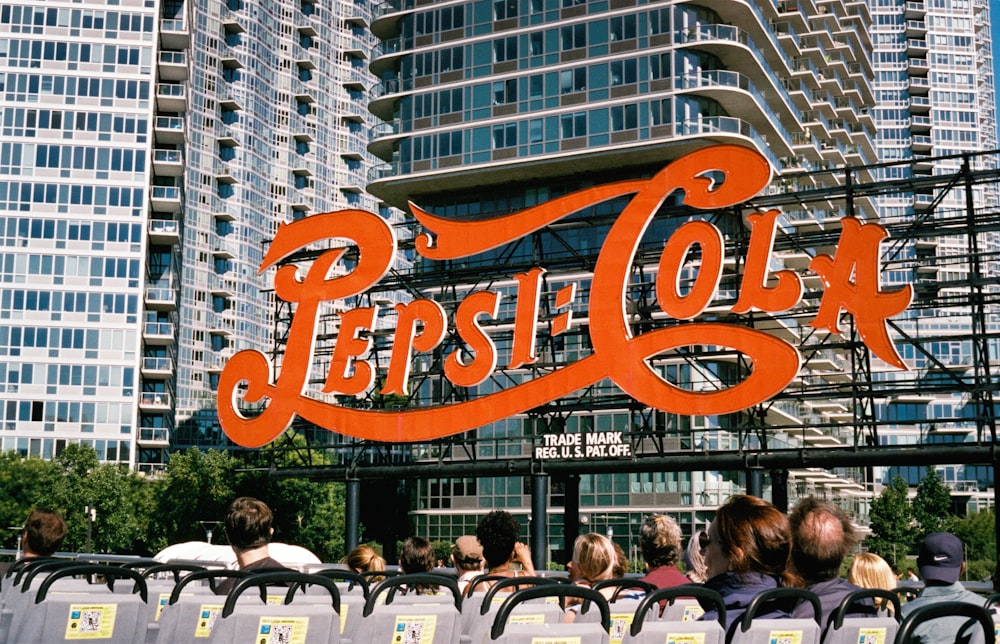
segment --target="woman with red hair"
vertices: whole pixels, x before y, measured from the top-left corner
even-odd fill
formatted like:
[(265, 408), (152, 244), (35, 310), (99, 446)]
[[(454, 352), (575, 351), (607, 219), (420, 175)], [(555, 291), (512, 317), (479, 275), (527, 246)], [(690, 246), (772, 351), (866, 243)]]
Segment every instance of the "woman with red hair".
[[(719, 592), (725, 599), (727, 628), (741, 618), (752, 598), (760, 592), (782, 586), (794, 586), (795, 579), (788, 567), (792, 545), (792, 536), (788, 517), (764, 499), (746, 495), (734, 495), (720, 507), (702, 542), (708, 578), (705, 587)], [(770, 607), (758, 616), (763, 618), (790, 617), (790, 612), (777, 607)], [(707, 607), (703, 620), (716, 620), (718, 616), (713, 608)]]

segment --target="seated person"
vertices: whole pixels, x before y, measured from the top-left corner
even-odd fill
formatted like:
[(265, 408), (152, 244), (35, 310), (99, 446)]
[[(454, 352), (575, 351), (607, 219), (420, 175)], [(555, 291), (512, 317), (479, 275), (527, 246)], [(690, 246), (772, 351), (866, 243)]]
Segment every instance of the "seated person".
[[(486, 515), (477, 526), (475, 535), (482, 546), (487, 575), (498, 575), (507, 577), (532, 576), (536, 574), (532, 561), (530, 548), (517, 540), (520, 528), (518, 521), (508, 511), (496, 510)], [(475, 585), (477, 591), (486, 590), (493, 582)], [(502, 591), (513, 591), (515, 587), (503, 588)], [(513, 567), (518, 564), (522, 568), (519, 570)]]
[[(400, 552), (399, 563), (400, 570), (404, 574), (429, 573), (433, 571), (436, 561), (433, 547), (427, 540), (420, 537), (409, 537), (404, 541)], [(436, 594), (439, 586), (419, 584), (414, 586), (401, 589), (402, 595), (412, 591), (416, 594)]]
[(67, 530), (66, 523), (59, 514), (51, 510), (40, 508), (32, 510), (25, 522), (21, 544), (23, 549), (23, 558), (51, 557), (60, 547), (65, 537)]
[[(226, 536), (236, 556), (239, 570), (259, 572), (285, 568), (281, 563), (270, 557), (268, 546), (274, 531), (272, 525), (273, 515), (269, 507), (263, 502), (251, 497), (239, 497), (230, 504), (224, 523)], [(215, 593), (221, 595), (228, 594), (236, 582), (236, 578), (225, 578), (216, 586)]]

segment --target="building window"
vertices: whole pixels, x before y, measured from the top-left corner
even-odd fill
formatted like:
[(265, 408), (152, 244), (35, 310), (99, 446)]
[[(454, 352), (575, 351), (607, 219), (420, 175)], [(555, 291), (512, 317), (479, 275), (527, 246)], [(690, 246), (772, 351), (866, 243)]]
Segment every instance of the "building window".
[(508, 123), (493, 126), (493, 145), (494, 149), (513, 147), (517, 145), (517, 127), (516, 123)]
[(512, 36), (494, 41), (494, 62), (499, 63), (509, 61), (516, 60), (518, 56), (517, 51), (517, 36)]
[(586, 25), (581, 23), (574, 25), (563, 27), (560, 32), (561, 38), (561, 50), (565, 51), (575, 49), (581, 48), (586, 46)]
[(517, 102), (517, 79), (509, 79), (505, 81), (498, 81), (493, 83), (494, 104), (498, 105)]
[(565, 114), (560, 117), (561, 133), (561, 138), (567, 139), (586, 136), (587, 132), (586, 125), (586, 112), (578, 112), (573, 114)]
[(517, 17), (518, 13), (518, 0), (495, 0), (494, 5), (494, 20), (504, 20)]

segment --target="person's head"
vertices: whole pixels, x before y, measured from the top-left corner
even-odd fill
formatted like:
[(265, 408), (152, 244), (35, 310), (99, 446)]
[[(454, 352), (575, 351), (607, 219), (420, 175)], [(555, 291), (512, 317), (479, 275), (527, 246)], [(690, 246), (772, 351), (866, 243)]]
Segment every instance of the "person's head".
[(640, 529), (639, 542), (640, 548), (643, 558), (650, 569), (676, 563), (679, 557), (681, 545), (681, 531), (677, 523), (672, 517), (662, 514), (648, 515)]
[[(889, 564), (879, 556), (873, 553), (860, 553), (854, 557), (848, 572), (848, 581), (862, 588), (871, 588), (893, 591), (897, 585), (896, 576)], [(882, 601), (875, 602), (881, 607)]]
[(960, 539), (951, 533), (943, 532), (936, 532), (926, 535), (920, 547), (917, 562), (920, 577), (926, 582), (949, 584), (955, 583), (958, 579), (965, 566), (963, 545)]
[(375, 571), (384, 571), (386, 566), (384, 558), (380, 556), (374, 548), (366, 544), (362, 544), (353, 549), (347, 556), (344, 561), (351, 570), (357, 573)]
[(272, 527), (273, 515), (269, 507), (260, 500), (250, 497), (239, 497), (230, 504), (224, 521), (226, 536), (231, 546), (238, 552), (266, 546), (270, 541), (274, 531)]
[(613, 577), (616, 558), (614, 547), (610, 539), (598, 533), (588, 533), (578, 536), (574, 543), (573, 556), (570, 565), (570, 574), (572, 579), (584, 579), (592, 583)]
[(434, 569), (436, 558), (432, 545), (425, 539), (421, 537), (409, 537), (403, 542), (399, 558), (399, 566), (403, 573), (408, 574), (429, 572)]
[(683, 560), (687, 571), (687, 575), (690, 580), (695, 583), (702, 583), (707, 580), (705, 559), (701, 545), (701, 540), (707, 540), (707, 533), (704, 531), (698, 531), (695, 535), (690, 538), (683, 554)]
[(482, 570), (484, 564), (483, 549), (477, 538), (471, 535), (465, 535), (458, 538), (453, 545), (451, 557), (453, 565), (458, 572), (478, 571)]
[(778, 578), (788, 583), (792, 578), (788, 570), (792, 542), (790, 526), (786, 516), (765, 500), (747, 495), (734, 495), (719, 508), (708, 532), (708, 541), (704, 550), (706, 562), (706, 574), (711, 578), (727, 572), (743, 575), (757, 573)]
[(51, 556), (58, 550), (62, 543), (67, 531), (66, 523), (58, 513), (47, 509), (39, 508), (31, 511), (25, 522), (22, 543), (24, 557), (46, 557)]
[(842, 561), (853, 551), (859, 541), (857, 533), (847, 515), (836, 505), (809, 496), (797, 504), (790, 514), (789, 519), (793, 537), (792, 564), (795, 571), (802, 579), (811, 584), (840, 577)]
[(488, 569), (503, 565), (511, 559), (520, 531), (519, 523), (509, 512), (497, 510), (491, 512), (481, 519), (476, 529), (476, 536), (482, 546), (483, 553)]
[(612, 545), (615, 553), (615, 562), (613, 570), (613, 578), (624, 578), (629, 571), (629, 561), (627, 556), (622, 547), (616, 542), (612, 541)]

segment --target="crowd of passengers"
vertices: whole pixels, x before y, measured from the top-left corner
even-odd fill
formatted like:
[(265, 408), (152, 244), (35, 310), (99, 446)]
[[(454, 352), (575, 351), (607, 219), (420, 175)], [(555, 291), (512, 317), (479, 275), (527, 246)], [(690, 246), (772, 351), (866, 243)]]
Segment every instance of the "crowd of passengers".
[[(762, 591), (782, 587), (806, 588), (819, 598), (821, 627), (825, 628), (832, 613), (848, 595), (865, 587), (895, 591), (898, 579), (888, 563), (876, 554), (862, 553), (854, 556), (846, 579), (841, 577), (842, 563), (856, 548), (861, 538), (846, 514), (836, 505), (810, 497), (800, 502), (787, 516), (766, 500), (747, 495), (735, 495), (719, 508), (708, 530), (694, 534), (683, 549), (681, 529), (669, 515), (649, 515), (640, 529), (639, 545), (647, 570), (638, 580), (658, 589), (697, 584), (720, 593), (725, 605), (725, 625), (727, 630), (740, 620), (753, 598)], [(456, 539), (451, 560), (462, 592), (487, 589), (493, 582), (489, 577), (535, 576), (529, 547), (517, 540), (520, 525), (508, 511), (493, 511), (480, 520), (475, 534)], [(902, 605), (903, 617), (918, 606), (935, 602), (958, 601), (983, 606), (985, 598), (966, 590), (958, 580), (965, 566), (962, 541), (948, 532), (929, 533), (919, 548), (918, 567), (925, 586), (918, 597)], [(591, 588), (600, 581), (625, 577), (628, 562), (620, 547), (601, 534), (591, 533), (577, 537), (567, 569), (573, 584)], [(418, 536), (405, 540), (398, 563), (403, 573), (430, 572), (435, 564), (432, 545)], [(806, 601), (791, 605), (774, 602), (757, 615), (762, 618), (812, 618), (813, 606)], [(918, 628), (912, 642), (940, 642), (952, 639), (956, 626), (946, 620), (936, 620)], [(384, 569), (385, 564), (369, 546), (358, 546), (345, 561), (356, 572)], [(872, 617), (894, 610), (888, 601), (867, 599), (851, 606), (846, 616)], [(637, 588), (624, 594), (612, 584), (599, 590), (610, 601), (617, 591), (619, 596), (636, 597), (645, 593)], [(579, 600), (569, 597), (565, 620), (574, 621)], [(706, 606), (700, 620), (718, 620), (714, 606)], [(686, 573), (676, 565), (683, 557)], [(488, 580), (478, 585), (477, 576)]]
[[(863, 553), (854, 556), (847, 578), (840, 577), (843, 562), (856, 548), (861, 537), (840, 507), (811, 497), (803, 500), (787, 515), (763, 499), (747, 495), (733, 495), (719, 508), (708, 530), (693, 535), (683, 549), (681, 529), (669, 515), (649, 515), (640, 528), (639, 545), (647, 570), (626, 593), (611, 585), (598, 591), (609, 600), (618, 597), (641, 597), (647, 590), (696, 584), (720, 593), (725, 606), (725, 625), (727, 629), (740, 620), (754, 596), (766, 590), (782, 587), (806, 588), (819, 598), (822, 627), (847, 595), (862, 588), (896, 589), (898, 580), (889, 565), (875, 554)], [(517, 540), (521, 528), (511, 513), (497, 510), (483, 516), (474, 534), (456, 539), (450, 561), (457, 574), (458, 586), (463, 595), (486, 590), (503, 577), (536, 577), (529, 547)], [(924, 585), (919, 596), (902, 605), (903, 617), (918, 606), (945, 601), (958, 601), (982, 606), (985, 598), (966, 590), (958, 580), (965, 566), (962, 541), (948, 532), (929, 533), (920, 546), (917, 566)], [(285, 568), (267, 550), (273, 533), (271, 509), (257, 498), (241, 497), (232, 502), (225, 518), (225, 531), (240, 570), (259, 572)], [(626, 577), (628, 562), (620, 547), (599, 533), (587, 533), (576, 538), (567, 568), (572, 584), (590, 588), (602, 581)], [(25, 558), (53, 555), (61, 543), (67, 527), (57, 513), (35, 509), (27, 519), (22, 540)], [(411, 536), (402, 544), (398, 564), (402, 574), (431, 572), (440, 565), (428, 540)], [(386, 563), (370, 545), (356, 547), (343, 561), (351, 571), (368, 574), (386, 570)], [(813, 606), (806, 601), (795, 604), (775, 602), (757, 614), (762, 618), (813, 617)], [(954, 636), (954, 625), (945, 620), (936, 620), (919, 627), (912, 642), (941, 642)], [(850, 607), (849, 616), (873, 616), (893, 610), (892, 603), (867, 599)], [(567, 597), (566, 621), (573, 621), (579, 609), (579, 598)], [(236, 579), (226, 577), (215, 588), (217, 594), (227, 594)], [(417, 585), (402, 591), (420, 594), (438, 591), (434, 585)], [(706, 605), (701, 620), (718, 620), (714, 606)], [(683, 557), (686, 573), (676, 565)], [(509, 592), (517, 588), (512, 586), (497, 590)]]

